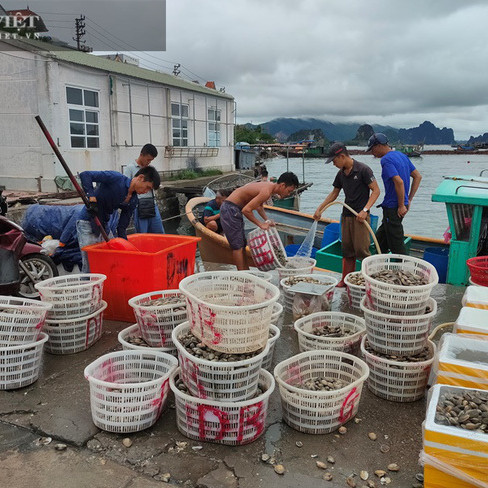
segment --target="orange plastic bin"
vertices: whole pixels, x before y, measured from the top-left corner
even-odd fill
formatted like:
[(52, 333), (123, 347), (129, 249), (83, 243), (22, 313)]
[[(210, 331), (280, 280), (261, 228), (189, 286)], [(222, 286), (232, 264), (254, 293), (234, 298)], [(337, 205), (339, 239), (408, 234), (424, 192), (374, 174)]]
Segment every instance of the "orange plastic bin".
[(129, 299), (140, 294), (158, 290), (178, 288), (179, 282), (185, 277), (194, 273), (196, 248), (199, 237), (162, 234), (132, 234), (127, 238), (139, 251), (110, 250), (105, 242), (87, 246), (82, 249), (87, 252), (91, 273), (104, 273), (107, 277), (104, 286), (103, 294), (108, 306), (104, 314), (107, 319), (131, 322), (135, 320), (132, 309), (128, 304)]

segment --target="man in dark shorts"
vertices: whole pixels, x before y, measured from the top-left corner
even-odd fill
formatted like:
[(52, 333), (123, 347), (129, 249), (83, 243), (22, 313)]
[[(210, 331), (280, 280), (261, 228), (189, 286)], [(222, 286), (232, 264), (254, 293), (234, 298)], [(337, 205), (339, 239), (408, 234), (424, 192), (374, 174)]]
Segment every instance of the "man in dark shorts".
[(230, 195), (231, 191), (227, 190), (217, 190), (215, 199), (208, 201), (204, 209), (203, 214), (200, 220), (201, 223), (210, 230), (217, 233), (221, 233), (223, 232), (220, 220), (220, 208), (225, 199)]
[[(275, 225), (268, 218), (264, 210), (263, 205), (270, 199), (272, 195), (277, 195), (281, 198), (286, 198), (297, 188), (299, 184), (297, 176), (293, 173), (287, 172), (281, 175), (277, 182), (253, 182), (238, 188), (223, 202), (220, 210), (221, 220), (221, 224), (230, 246), (233, 252), (234, 261), (238, 270), (242, 270), (249, 269), (246, 262), (245, 255), (246, 238), (245, 237), (243, 216), (262, 229), (267, 230), (270, 225)], [(263, 221), (258, 220), (253, 213), (255, 209)]]
[[(368, 140), (368, 150), (377, 158), (381, 158), (382, 176), (385, 189), (385, 196), (381, 206), (383, 210), (383, 221), (376, 234), (382, 252), (386, 253), (390, 251), (397, 254), (407, 254), (404, 241), (403, 219), (409, 210), (413, 198), (419, 187), (422, 177), (418, 171), (407, 156), (399, 151), (393, 150), (388, 144), (388, 140), (385, 134), (376, 133)], [(410, 178), (412, 178), (412, 184), (410, 189)]]
[(370, 209), (376, 201), (380, 193), (377, 182), (370, 167), (351, 158), (345, 145), (339, 141), (330, 147), (326, 164), (332, 162), (339, 170), (333, 182), (333, 189), (323, 202), (317, 209), (314, 214), (316, 221), (320, 218), (325, 207), (330, 203), (336, 200), (341, 190), (344, 189), (345, 203), (358, 213), (357, 217), (346, 208), (343, 208), (341, 224), (342, 248), (342, 278), (337, 287), (344, 287), (344, 278), (349, 273), (355, 271), (356, 259), (361, 260), (370, 255), (370, 234), (364, 222), (370, 222)]

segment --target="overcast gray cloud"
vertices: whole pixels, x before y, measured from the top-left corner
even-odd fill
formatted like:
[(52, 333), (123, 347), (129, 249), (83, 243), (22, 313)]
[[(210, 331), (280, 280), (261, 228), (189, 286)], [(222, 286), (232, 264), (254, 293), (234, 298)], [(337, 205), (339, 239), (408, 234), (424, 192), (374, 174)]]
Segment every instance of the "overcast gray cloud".
[[(388, 124), (398, 127), (413, 127), (428, 119), (440, 127), (452, 127), (458, 139), (488, 131), (488, 44), (485, 24), (488, 17), (488, 2), (483, 0), (277, 0), (167, 0), (167, 40), (165, 53), (140, 53), (142, 65), (171, 71), (174, 62), (182, 63), (181, 75), (191, 79), (213, 80), (236, 98), (238, 122), (264, 122), (276, 117), (317, 117), (329, 120)], [(128, 50), (128, 46), (121, 41), (131, 39), (128, 5), (136, 6), (145, 13), (145, 2), (113, 1), (112, 20), (126, 27), (127, 34), (117, 34), (118, 39), (111, 38), (110, 28), (103, 32), (118, 51)], [(165, 27), (154, 23), (149, 11), (147, 22), (137, 21), (148, 39)], [(74, 6), (83, 13), (83, 2), (68, 0), (64, 4)], [(89, 23), (89, 32), (98, 27)], [(12, 0), (3, 0), (7, 4), (17, 3)]]
[(300, 1), (282, 0), (238, 0), (234, 2), (219, 0), (200, 2), (193, 0), (168, 0), (167, 52), (162, 58), (177, 60), (205, 79), (215, 80), (237, 99), (238, 121), (264, 122), (275, 117), (294, 117), (313, 116), (335, 121), (352, 121), (388, 124), (396, 126), (415, 126), (427, 118), (437, 125), (453, 127), (458, 138), (488, 131), (488, 47), (485, 23), (488, 18), (488, 1), (416, 0), (405, 1), (393, 0), (305, 0)]

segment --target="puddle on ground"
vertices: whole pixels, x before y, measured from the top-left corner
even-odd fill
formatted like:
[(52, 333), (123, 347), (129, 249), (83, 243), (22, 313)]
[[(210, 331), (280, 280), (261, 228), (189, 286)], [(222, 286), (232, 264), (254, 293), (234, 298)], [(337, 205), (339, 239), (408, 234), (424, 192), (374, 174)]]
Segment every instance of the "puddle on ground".
[(283, 432), (284, 425), (280, 422), (273, 424), (266, 430), (265, 437), (265, 448), (264, 452), (269, 453), (273, 453), (276, 448), (277, 448), (277, 444), (281, 439)]

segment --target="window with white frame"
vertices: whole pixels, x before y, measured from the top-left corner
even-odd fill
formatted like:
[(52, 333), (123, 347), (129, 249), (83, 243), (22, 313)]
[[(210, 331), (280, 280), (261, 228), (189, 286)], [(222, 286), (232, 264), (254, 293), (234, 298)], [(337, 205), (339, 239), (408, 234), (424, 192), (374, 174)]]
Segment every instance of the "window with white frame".
[(208, 147), (220, 147), (220, 130), (221, 110), (214, 108), (208, 108)]
[(100, 148), (99, 111), (99, 93), (96, 91), (73, 87), (66, 87), (66, 94), (69, 113), (70, 139), (72, 148)]
[(188, 121), (189, 109), (188, 105), (172, 102), (171, 105), (172, 127), (172, 136), (173, 146), (188, 146)]

